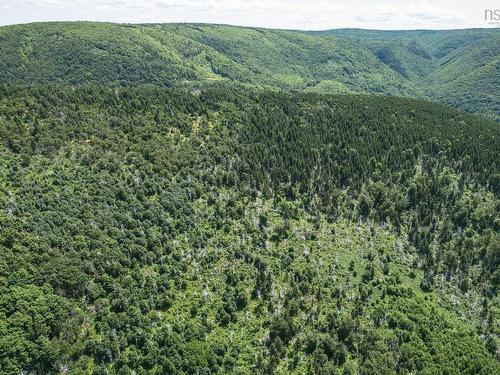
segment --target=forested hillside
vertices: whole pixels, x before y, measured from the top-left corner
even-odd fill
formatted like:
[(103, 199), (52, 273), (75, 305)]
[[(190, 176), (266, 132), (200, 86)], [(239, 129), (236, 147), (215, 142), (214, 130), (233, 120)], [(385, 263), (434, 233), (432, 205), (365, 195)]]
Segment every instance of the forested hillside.
[[(499, 374), (498, 298), (500, 249), (500, 128), (493, 122), (425, 101), (381, 96), (286, 93), (221, 86), (198, 90), (153, 88), (73, 87), (51, 85), (31, 87), (0, 86), (0, 373), (138, 374)], [(109, 73), (82, 67), (81, 75), (95, 74), (95, 79), (123, 80), (114, 64), (107, 66), (104, 58), (98, 65)], [(46, 58), (47, 69), (61, 69), (40, 49), (25, 53), (26, 62)], [(54, 35), (54, 50), (71, 66), (71, 55), (63, 56), (68, 37)], [(133, 35), (162, 32), (162, 27), (132, 28)], [(77, 61), (91, 61), (110, 52), (107, 46)], [(167, 74), (199, 75), (196, 66)], [(9, 69), (0, 71), (5, 80), (22, 76)], [(70, 81), (69, 76), (54, 70), (53, 80)], [(134, 76), (135, 67), (121, 62), (120, 67)], [(2, 45), (5, 49), (6, 34), (15, 28), (2, 28)], [(23, 47), (12, 46), (26, 52), (31, 45), (25, 39)], [(156, 63), (154, 58), (141, 60), (144, 65)], [(112, 34), (117, 38), (129, 38), (125, 32)], [(77, 24), (66, 25), (70, 35)], [(233, 29), (250, 33), (273, 32)], [(22, 80), (35, 73), (29, 68)], [(2, 61), (13, 57), (2, 52)]]
[(332, 93), (370, 93), (429, 98), (466, 111), (481, 114), (498, 121), (500, 112), (500, 97), (497, 90), (500, 85), (500, 29), (482, 29), (439, 31), (404, 31), (336, 30), (321, 32), (308, 32), (193, 24), (126, 25), (82, 22), (67, 23), (43, 23), (0, 27), (0, 83), (62, 83), (71, 84), (94, 83), (120, 85), (198, 86), (224, 81), (264, 88)]
[(497, 29), (444, 30), (392, 31), (352, 30), (347, 29), (322, 32), (331, 35), (342, 35), (363, 44), (394, 69), (416, 83), (428, 97), (443, 103), (471, 112), (489, 114), (489, 117), (499, 119), (500, 107), (500, 98), (496, 88), (500, 86), (500, 33)]

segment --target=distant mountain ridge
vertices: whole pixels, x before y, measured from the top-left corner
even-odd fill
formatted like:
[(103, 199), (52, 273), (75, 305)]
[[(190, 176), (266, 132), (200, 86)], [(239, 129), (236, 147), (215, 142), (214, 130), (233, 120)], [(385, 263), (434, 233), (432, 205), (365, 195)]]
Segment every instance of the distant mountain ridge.
[(83, 22), (52, 22), (0, 27), (0, 83), (36, 84), (45, 83), (130, 85), (189, 86), (205, 85), (222, 81), (236, 82), (246, 85), (275, 89), (336, 93), (370, 93), (429, 98), (472, 113), (479, 113), (498, 121), (500, 117), (500, 100), (498, 92), (500, 85), (500, 29), (388, 31), (345, 29), (322, 31), (292, 31), (203, 24), (162, 24), (138, 25)]

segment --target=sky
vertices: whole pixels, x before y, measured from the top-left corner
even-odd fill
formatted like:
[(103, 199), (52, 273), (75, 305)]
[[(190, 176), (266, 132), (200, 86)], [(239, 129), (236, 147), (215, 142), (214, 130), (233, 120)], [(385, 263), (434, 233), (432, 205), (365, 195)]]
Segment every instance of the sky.
[(445, 29), (479, 27), (500, 27), (500, 22), (491, 24), (485, 20), (485, 9), (500, 9), (500, 1), (482, 0), (345, 0), (340, 1), (330, 0), (0, 0), (0, 25), (23, 23), (39, 21), (85, 20), (134, 23), (199, 22), (275, 28), (315, 30), (350, 27), (376, 29)]

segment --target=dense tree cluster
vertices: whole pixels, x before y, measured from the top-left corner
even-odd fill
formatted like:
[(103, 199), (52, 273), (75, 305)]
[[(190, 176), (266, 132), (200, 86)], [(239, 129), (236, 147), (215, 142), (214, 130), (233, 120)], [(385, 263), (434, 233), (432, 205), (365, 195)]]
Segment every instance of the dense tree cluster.
[(277, 93), (221, 87), (193, 91), (152, 88), (53, 87), (2, 87), (0, 94), (0, 372), (7, 374), (31, 373), (160, 374), (304, 374), (383, 374), (434, 373), (491, 374), (499, 372), (498, 352), (499, 216), (499, 127), (494, 123), (426, 102), (394, 98)]
[(89, 22), (50, 22), (0, 27), (0, 84), (62, 84), (79, 85), (88, 83), (125, 86), (154, 85), (162, 87), (195, 87), (223, 82), (276, 90), (301, 91), (321, 93), (365, 93), (428, 98), (468, 112), (481, 114), (500, 122), (500, 97), (498, 93), (500, 56), (499, 29), (381, 31), (352, 29), (328, 30), (319, 32), (309, 31), (277, 30), (203, 24), (144, 24), (138, 25)]

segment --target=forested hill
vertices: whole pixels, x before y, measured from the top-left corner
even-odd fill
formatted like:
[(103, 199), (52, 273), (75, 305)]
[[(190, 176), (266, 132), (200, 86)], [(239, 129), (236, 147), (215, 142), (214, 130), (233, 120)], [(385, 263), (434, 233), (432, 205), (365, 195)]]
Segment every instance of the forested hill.
[(0, 373), (133, 374), (488, 374), (500, 373), (498, 327), (499, 245), (500, 127), (494, 122), (424, 101), (379, 96), (295, 94), (213, 87), (199, 91), (153, 88), (51, 87), (0, 87)]
[(336, 30), (320, 32), (287, 31), (214, 25), (183, 24), (132, 25), (80, 22), (66, 23), (42, 23), (0, 27), (0, 83), (18, 83), (29, 84), (55, 82), (72, 84), (95, 83), (118, 85), (132, 85), (149, 84), (164, 86), (203, 85), (221, 81), (227, 81), (274, 89), (299, 90), (329, 93), (374, 93), (429, 98), (469, 112), (481, 113), (492, 119), (499, 120), (500, 106), (499, 90), (500, 84), (500, 29), (482, 29), (439, 31), (416, 31), (388, 32), (364, 30)]
[(355, 30), (351, 29), (326, 31), (321, 34), (344, 36), (360, 43), (372, 51), (383, 61), (419, 86), (427, 96), (446, 104), (460, 108), (469, 112), (488, 113), (498, 120), (500, 115), (500, 96), (496, 88), (500, 87), (500, 29), (445, 30), (389, 31)]

